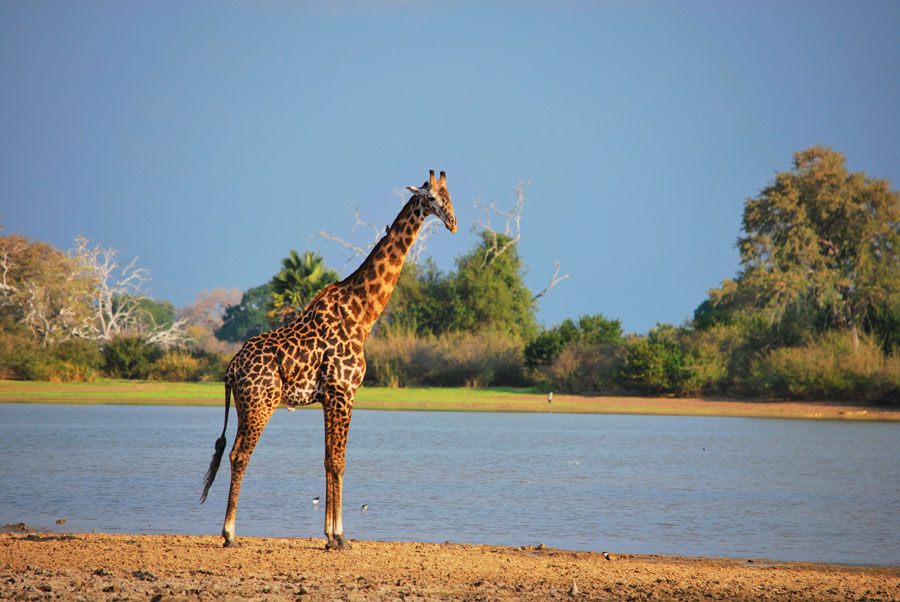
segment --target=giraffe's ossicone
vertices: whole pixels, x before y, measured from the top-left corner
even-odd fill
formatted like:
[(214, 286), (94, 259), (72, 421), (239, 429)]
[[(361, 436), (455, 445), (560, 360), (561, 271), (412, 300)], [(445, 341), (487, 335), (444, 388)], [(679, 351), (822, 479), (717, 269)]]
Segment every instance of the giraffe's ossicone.
[(201, 502), (205, 501), (224, 454), (228, 418), (232, 394), (237, 414), (238, 426), (231, 454), (231, 482), (223, 530), (226, 547), (235, 546), (235, 518), (241, 482), (252, 452), (263, 430), (277, 407), (282, 403), (289, 408), (321, 402), (324, 411), (326, 492), (325, 536), (327, 549), (350, 547), (344, 536), (341, 514), (341, 500), (347, 438), (355, 393), (365, 374), (364, 341), (388, 302), (408, 252), (424, 221), (430, 215), (437, 215), (451, 232), (456, 232), (456, 220), (443, 171), (438, 180), (431, 170), (429, 180), (420, 187), (407, 187), (413, 194), (387, 231), (358, 269), (342, 281), (328, 286), (311, 302), (295, 322), (249, 339), (231, 361), (226, 371), (225, 390), (225, 423), (206, 476)]

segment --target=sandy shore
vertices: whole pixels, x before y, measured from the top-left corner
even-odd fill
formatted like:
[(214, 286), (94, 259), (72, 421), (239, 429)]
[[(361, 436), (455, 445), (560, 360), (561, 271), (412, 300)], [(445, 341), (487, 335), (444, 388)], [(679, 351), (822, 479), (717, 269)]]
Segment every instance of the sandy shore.
[(620, 556), (611, 551), (609, 561), (600, 553), (575, 552), (547, 549), (460, 545), (353, 541), (353, 550), (325, 552), (322, 539), (243, 538), (239, 549), (223, 549), (219, 536), (74, 534), (0, 533), (0, 598), (15, 600), (145, 600), (149, 602), (209, 600), (266, 600), (270, 601), (345, 600), (699, 600), (883, 601), (900, 599), (900, 568), (850, 567), (820, 564), (768, 562), (762, 559), (736, 560), (650, 556)]

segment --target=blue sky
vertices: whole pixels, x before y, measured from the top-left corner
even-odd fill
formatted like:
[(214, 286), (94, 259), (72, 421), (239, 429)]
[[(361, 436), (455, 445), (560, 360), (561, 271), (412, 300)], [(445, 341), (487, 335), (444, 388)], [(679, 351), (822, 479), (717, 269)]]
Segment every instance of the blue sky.
[(525, 281), (535, 292), (545, 287), (557, 259), (571, 276), (541, 300), (537, 317), (548, 326), (569, 317), (598, 313), (621, 320), (626, 331), (645, 332), (659, 322), (682, 323), (720, 280), (736, 275), (742, 204), (790, 165), (793, 152), (821, 143), (846, 153), (850, 168), (900, 183), (900, 2), (456, 2), (345, 0), (334, 3), (274, 1), (178, 2), (18, 2), (0, 1), (0, 218), (5, 234), (15, 232), (68, 249), (79, 232), (150, 269), (152, 295), (184, 307), (203, 289), (231, 287), (243, 290), (269, 280), (291, 248), (320, 250), (332, 267), (342, 269), (348, 254), (339, 245), (310, 236), (324, 228), (361, 243), (370, 233), (352, 230), (348, 201), (360, 206), (360, 217), (384, 226), (401, 208), (393, 190), (423, 183), (430, 169), (445, 170), (461, 230), (455, 235), (442, 229), (427, 242), (431, 255), (443, 270), (453, 269), (455, 257), (472, 248), (476, 198), (510, 208), (518, 179), (529, 180), (519, 250), (529, 269)]

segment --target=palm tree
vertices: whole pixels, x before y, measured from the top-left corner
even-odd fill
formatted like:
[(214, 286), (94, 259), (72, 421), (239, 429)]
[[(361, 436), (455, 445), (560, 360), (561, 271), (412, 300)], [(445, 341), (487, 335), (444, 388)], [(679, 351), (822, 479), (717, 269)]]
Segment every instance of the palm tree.
[(306, 305), (323, 289), (330, 284), (338, 280), (338, 274), (335, 270), (328, 268), (323, 259), (318, 253), (312, 253), (308, 251), (301, 257), (293, 248), (288, 256), (282, 260), (282, 268), (273, 278), (271, 282), (272, 289), (273, 315), (281, 315), (283, 320), (286, 314), (302, 312)]

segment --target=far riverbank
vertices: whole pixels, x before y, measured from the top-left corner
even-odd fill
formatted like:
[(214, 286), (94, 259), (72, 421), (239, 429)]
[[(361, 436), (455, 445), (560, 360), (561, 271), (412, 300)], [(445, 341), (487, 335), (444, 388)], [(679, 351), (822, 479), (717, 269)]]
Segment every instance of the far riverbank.
[[(357, 394), (354, 408), (380, 410), (476, 411), (497, 412), (542, 412), (702, 416), (848, 420), (900, 420), (900, 408), (892, 406), (876, 406), (837, 401), (740, 400), (723, 398), (695, 398), (601, 397), (555, 394), (549, 404), (546, 393), (534, 389), (496, 388), (479, 389), (459, 388), (420, 388), (400, 389), (361, 387)], [(30, 381), (0, 381), (0, 403), (130, 404), (177, 405), (221, 405), (225, 399), (223, 383), (175, 383), (105, 379), (91, 383), (61, 383)]]

